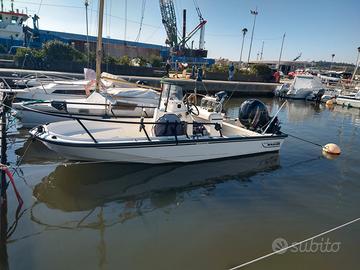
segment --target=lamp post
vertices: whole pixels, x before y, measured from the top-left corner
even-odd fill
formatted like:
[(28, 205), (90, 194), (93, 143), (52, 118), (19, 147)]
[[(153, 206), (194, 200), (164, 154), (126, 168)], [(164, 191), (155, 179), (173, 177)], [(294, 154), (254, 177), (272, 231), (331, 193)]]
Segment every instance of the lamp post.
[(249, 64), (250, 58), (252, 46), (254, 32), (256, 21), (256, 16), (258, 15), (257, 6), (255, 10), (256, 11), (250, 10), (250, 12), (253, 16), (254, 14), (254, 18), (252, 30), (251, 40), (249, 50), (248, 58), (247, 62), (249, 66)]
[(260, 60), (264, 59), (263, 58), (264, 42), (263, 40), (262, 45), (260, 56)]
[(357, 48), (358, 52), (357, 57), (355, 64), (355, 68), (351, 79), (351, 83), (353, 81), (357, 72), (357, 71), (359, 64), (360, 48), (360, 47)]
[(240, 31), (242, 31), (243, 36), (241, 48), (239, 63), (239, 69), (241, 66), (242, 57), (244, 42), (246, 34), (248, 31), (248, 29), (246, 28), (244, 28)]
[(332, 61), (331, 59), (330, 69), (331, 71), (332, 67), (334, 60), (335, 54), (332, 54), (331, 57)]
[(89, 0), (85, 0), (84, 5), (85, 3), (86, 17), (86, 37), (87, 53), (87, 66), (89, 69), (90, 61), (90, 48), (89, 39), (88, 22), (88, 12)]

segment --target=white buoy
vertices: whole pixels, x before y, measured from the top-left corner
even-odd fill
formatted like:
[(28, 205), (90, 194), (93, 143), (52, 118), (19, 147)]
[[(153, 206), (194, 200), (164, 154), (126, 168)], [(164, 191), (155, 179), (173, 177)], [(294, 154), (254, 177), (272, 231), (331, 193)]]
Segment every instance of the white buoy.
[(339, 146), (333, 143), (328, 143), (330, 144), (327, 144), (322, 148), (325, 153), (333, 155), (339, 155), (341, 154), (341, 150)]

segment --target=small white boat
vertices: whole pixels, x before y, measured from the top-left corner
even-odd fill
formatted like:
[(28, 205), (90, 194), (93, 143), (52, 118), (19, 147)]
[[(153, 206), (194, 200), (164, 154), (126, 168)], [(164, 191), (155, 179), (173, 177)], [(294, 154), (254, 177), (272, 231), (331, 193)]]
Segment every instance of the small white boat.
[(55, 82), (56, 81), (77, 81), (77, 79), (70, 77), (58, 75), (53, 75), (49, 76), (45, 74), (40, 74), (34, 73), (36, 74), (30, 74), (26, 76), (19, 78), (13, 80), (14, 84), (16, 87), (21, 89), (34, 87), (44, 85)]
[(17, 101), (43, 100), (54, 100), (77, 99), (86, 98), (86, 88), (89, 87), (89, 91), (93, 90), (93, 86), (90, 86), (90, 81), (86, 80), (66, 80), (64, 81), (54, 81), (50, 83), (46, 84), (41, 84), (37, 86), (21, 89), (1, 89), (2, 92), (14, 93)]
[[(206, 115), (202, 116), (200, 110), (193, 104), (183, 101), (182, 89), (176, 86), (164, 84), (161, 99), (153, 117), (150, 121), (143, 118), (139, 121), (123, 120), (93, 120), (85, 118), (74, 117), (75, 121), (64, 121), (42, 125), (31, 130), (30, 134), (42, 142), (49, 148), (64, 157), (71, 160), (97, 160), (117, 162), (149, 163), (153, 164), (179, 162), (191, 162), (217, 159), (279, 151), (282, 144), (287, 135), (281, 133), (276, 118), (269, 119), (268, 113), (266, 119), (261, 116), (266, 114), (257, 107), (246, 114), (254, 116), (252, 118), (240, 119), (241, 123), (257, 123), (257, 125), (250, 125), (252, 130), (240, 125), (223, 121), (222, 113), (207, 111)], [(245, 105), (247, 109), (252, 108)]]
[[(306, 99), (312, 101), (319, 101), (324, 102), (324, 103), (328, 101), (329, 100), (335, 99), (336, 97), (340, 95), (342, 90), (337, 88), (327, 88), (321, 96), (314, 94), (309, 95)], [(320, 100), (319, 99), (320, 97)]]
[(336, 99), (336, 104), (339, 105), (351, 107), (360, 108), (360, 89), (357, 93), (345, 95), (339, 95)]
[(319, 73), (318, 76), (320, 79), (322, 83), (332, 85), (339, 83), (341, 80), (341, 73), (334, 71), (330, 71), (323, 73)]
[[(150, 117), (154, 115), (154, 110), (157, 106), (159, 101), (159, 93), (151, 89), (135, 88), (111, 88), (109, 91), (100, 93), (94, 91), (89, 97), (81, 99), (68, 99), (64, 101), (59, 100), (51, 101), (33, 101), (13, 103), (12, 107), (16, 112), (13, 116), (21, 120), (23, 127), (33, 127), (42, 124), (53, 122), (68, 120), (68, 118), (61, 117), (62, 115), (83, 116), (89, 117), (104, 118), (131, 117), (138, 117), (143, 116)], [(56, 115), (50, 114), (55, 112)]]
[[(85, 69), (85, 79), (81, 80), (67, 79), (56, 79), (48, 76), (31, 79), (28, 82), (25, 78), (26, 87), (22, 89), (17, 88), (15, 89), (0, 89), (1, 92), (6, 92), (14, 95), (17, 101), (35, 101), (43, 100), (63, 101), (67, 99), (83, 99), (90, 95), (95, 89), (95, 81), (93, 77), (88, 75), (89, 71), (95, 72), (91, 70)], [(140, 88), (140, 86), (133, 83), (128, 82), (118, 77), (116, 81), (109, 78), (102, 78), (100, 82), (102, 91), (112, 91), (112, 88), (128, 88), (132, 89), (136, 88)], [(106, 77), (107, 76), (112, 74), (105, 73)], [(19, 83), (24, 82), (21, 79)], [(33, 87), (29, 87), (30, 85), (34, 85)], [(142, 89), (146, 87), (141, 87)]]
[(275, 90), (275, 95), (281, 97), (293, 99), (305, 99), (309, 96), (312, 95), (320, 98), (325, 91), (324, 87), (319, 78), (315, 76), (311, 75), (297, 75), (291, 84), (284, 84)]

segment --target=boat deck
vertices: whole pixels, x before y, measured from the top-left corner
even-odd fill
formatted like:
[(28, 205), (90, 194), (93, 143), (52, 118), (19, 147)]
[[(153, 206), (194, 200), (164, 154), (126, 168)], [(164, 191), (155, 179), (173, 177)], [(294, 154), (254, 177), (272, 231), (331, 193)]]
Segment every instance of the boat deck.
[[(138, 118), (121, 118), (121, 121), (126, 122), (132, 122), (130, 123), (115, 123), (103, 121), (103, 122), (83, 120), (82, 123), (91, 134), (98, 142), (121, 141), (141, 141), (148, 140), (143, 129), (140, 132), (140, 123), (137, 123)], [(85, 129), (78, 127), (81, 127), (79, 123), (75, 121), (69, 125), (69, 121), (52, 123), (47, 126), (52, 136), (56, 136), (57, 139), (66, 140), (73, 140), (85, 142), (93, 141)], [(249, 137), (262, 136), (260, 134), (232, 124), (224, 122), (222, 126), (222, 134), (223, 138), (236, 137)], [(155, 138), (153, 130), (153, 124), (146, 124), (146, 122), (152, 122), (153, 118), (148, 118), (144, 120), (144, 126), (149, 137)], [(157, 139), (166, 140), (173, 140), (175, 136), (166, 136), (162, 137), (156, 137)], [(220, 133), (217, 131), (213, 131), (210, 137), (220, 137)], [(196, 120), (199, 121), (206, 122), (202, 119), (197, 118)], [(181, 137), (188, 138), (184, 135), (182, 136), (178, 135), (179, 140)], [(64, 132), (65, 129), (68, 132)], [(203, 136), (208, 137), (210, 136)]]

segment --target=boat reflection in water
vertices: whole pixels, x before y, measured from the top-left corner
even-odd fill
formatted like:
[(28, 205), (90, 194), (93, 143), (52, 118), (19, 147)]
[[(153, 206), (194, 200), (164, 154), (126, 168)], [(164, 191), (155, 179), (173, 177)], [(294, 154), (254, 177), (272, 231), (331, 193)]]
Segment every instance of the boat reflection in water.
[(64, 161), (64, 158), (60, 157), (57, 153), (52, 151), (40, 142), (29, 137), (21, 147), (15, 150), (15, 154), (21, 158), (22, 162), (22, 164), (26, 163), (27, 164), (44, 164)]
[(167, 198), (174, 196), (172, 200), (165, 204), (173, 203), (179, 195), (185, 191), (203, 187), (213, 187), (222, 182), (232, 180), (240, 181), (260, 172), (275, 170), (279, 167), (279, 154), (270, 153), (261, 155), (217, 161), (186, 164), (149, 165), (143, 164), (116, 164), (112, 163), (96, 164), (80, 164), (67, 166), (61, 165), (47, 176), (43, 178), (41, 183), (37, 184), (34, 189), (33, 194), (39, 202), (43, 202), (50, 208), (60, 209), (64, 211), (86, 211), (114, 201), (119, 203), (150, 199), (150, 204), (154, 203), (153, 199), (162, 197)]
[(335, 105), (328, 108), (328, 109), (334, 113), (334, 115), (349, 117), (354, 125), (355, 128), (360, 126), (360, 109), (358, 108), (350, 108), (344, 107), (337, 105)]

